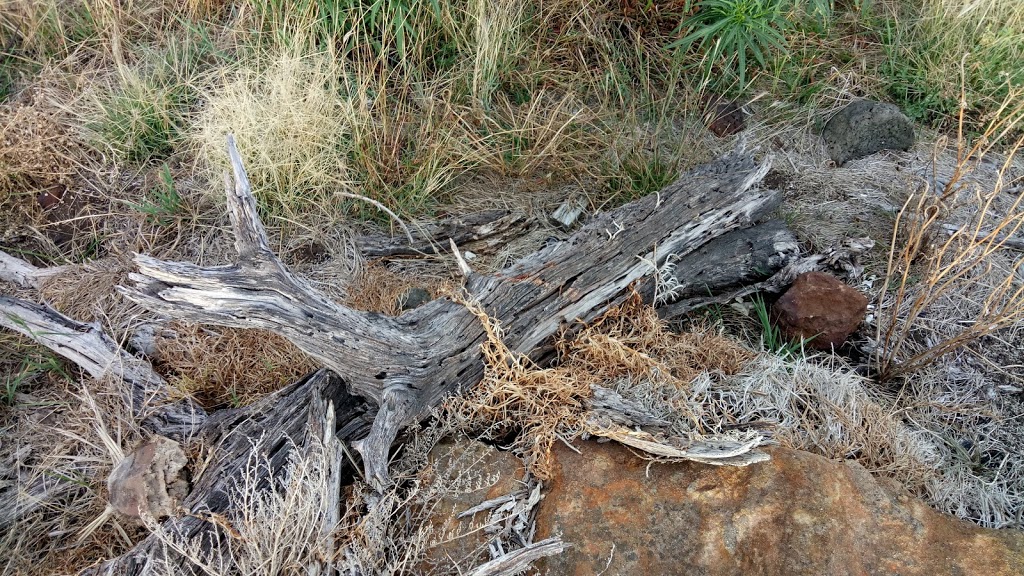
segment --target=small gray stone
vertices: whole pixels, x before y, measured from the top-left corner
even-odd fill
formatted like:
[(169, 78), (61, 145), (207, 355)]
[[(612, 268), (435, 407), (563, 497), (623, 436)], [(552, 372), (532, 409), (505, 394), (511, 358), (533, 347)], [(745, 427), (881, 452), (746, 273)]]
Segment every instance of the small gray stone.
[(399, 298), (399, 306), (402, 311), (414, 309), (432, 300), (430, 293), (425, 289), (421, 287), (414, 287), (405, 291)]
[(885, 149), (908, 150), (914, 143), (914, 134), (912, 122), (894, 104), (865, 100), (860, 100), (852, 103), (835, 115), (825, 126), (822, 134), (830, 157), (840, 166), (851, 160), (862, 158)]

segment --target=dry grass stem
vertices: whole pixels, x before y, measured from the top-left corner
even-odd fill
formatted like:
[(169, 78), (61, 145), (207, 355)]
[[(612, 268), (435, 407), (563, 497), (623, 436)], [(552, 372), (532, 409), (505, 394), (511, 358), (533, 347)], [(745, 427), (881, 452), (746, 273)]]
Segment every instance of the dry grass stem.
[[(1024, 189), (1011, 182), (1010, 173), (1024, 137), (1017, 139), (1004, 156), (994, 182), (977, 183), (968, 179), (973, 167), (995, 153), (994, 148), (1016, 129), (1024, 117), (1024, 104), (1018, 103), (1001, 107), (999, 116), (973, 146), (968, 147), (962, 134), (957, 147), (957, 164), (942, 188), (935, 190), (927, 182), (920, 191), (909, 196), (896, 218), (882, 296), (884, 320), (878, 323), (878, 369), (883, 380), (911, 372), (972, 341), (1024, 320), (1024, 283), (1019, 274), (1024, 258), (1017, 257), (1004, 268), (997, 268), (995, 259), (1024, 225)], [(958, 319), (963, 327), (923, 346), (913, 346), (912, 334), (932, 306), (964, 282), (977, 282), (985, 288), (973, 293), (973, 314)], [(944, 232), (948, 220), (957, 223), (948, 237)]]

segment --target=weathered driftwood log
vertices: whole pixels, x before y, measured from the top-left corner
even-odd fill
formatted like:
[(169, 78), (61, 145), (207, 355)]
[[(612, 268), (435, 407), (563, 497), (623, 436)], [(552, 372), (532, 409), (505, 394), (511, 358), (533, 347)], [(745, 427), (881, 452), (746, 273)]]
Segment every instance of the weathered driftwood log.
[[(130, 275), (132, 285), (121, 289), (127, 297), (154, 311), (189, 321), (236, 327), (268, 329), (283, 336), (345, 379), (353, 393), (372, 400), (379, 408), (369, 436), (353, 445), (362, 454), (367, 479), (379, 488), (387, 484), (387, 453), (400, 428), (425, 417), (445, 396), (480, 380), (484, 370), (479, 348), (486, 335), (475, 314), (452, 299), (439, 299), (395, 318), (357, 311), (336, 303), (291, 274), (270, 249), (241, 160), (230, 136), (229, 148), (235, 183), (226, 178), (229, 213), (236, 237), (238, 264), (207, 268), (137, 256), (138, 273)], [(663, 263), (667, 254), (687, 254), (723, 234), (749, 224), (776, 205), (777, 192), (756, 187), (769, 168), (769, 162), (756, 163), (748, 153), (736, 152), (688, 173), (663, 191), (599, 216), (566, 241), (552, 244), (494, 275), (467, 274), (465, 292), (503, 326), (506, 344), (513, 350), (536, 357), (546, 354), (552, 335), (591, 320), (624, 298), (630, 286)]]
[[(661, 275), (659, 314), (663, 319), (681, 316), (708, 301), (724, 295), (730, 296), (738, 290), (763, 282), (799, 257), (799, 243), (793, 232), (780, 220), (771, 220), (749, 228), (732, 231), (679, 258), (670, 258), (670, 266)], [(649, 291), (653, 288), (648, 285), (644, 288)]]
[(716, 294), (728, 289), (751, 284), (766, 279), (799, 255), (799, 241), (781, 220), (771, 220), (746, 229), (736, 230), (713, 240), (686, 255), (672, 261), (673, 297), (679, 299)]
[[(841, 239), (821, 253), (800, 256), (796, 250), (789, 250), (764, 260), (765, 251), (759, 254), (751, 254), (749, 258), (741, 256), (744, 249), (740, 246), (741, 259), (747, 264), (762, 262), (752, 269), (746, 281), (717, 287), (704, 293), (690, 291), (686, 296), (658, 308), (659, 317), (666, 319), (678, 317), (695, 309), (715, 304), (722, 304), (739, 299), (758, 292), (773, 294), (781, 293), (789, 287), (798, 276), (807, 272), (824, 270), (853, 279), (858, 279), (864, 270), (860, 262), (860, 256), (875, 245), (869, 237)], [(777, 248), (792, 247), (791, 234), (787, 230), (769, 234), (758, 234), (759, 239), (751, 246), (756, 250), (770, 250), (772, 245)], [(761, 265), (767, 265), (770, 276), (764, 277)], [(728, 237), (719, 238), (724, 242)]]
[[(180, 543), (202, 542), (203, 553), (224, 549), (232, 535), (222, 522), (232, 522), (230, 509), (242, 483), (260, 490), (271, 488), (286, 469), (291, 453), (310, 450), (312, 443), (323, 442), (322, 450), (332, 443), (347, 442), (364, 435), (370, 427), (373, 413), (364, 400), (349, 394), (343, 381), (328, 370), (322, 369), (248, 407), (217, 412), (205, 422), (200, 432), (204, 444), (209, 447), (210, 460), (194, 480), (192, 490), (181, 506), (190, 514), (169, 519), (128, 553), (88, 570), (86, 574), (130, 575), (147, 574), (156, 567), (167, 568), (157, 573), (180, 574), (203, 573), (199, 568), (168, 544), (168, 540)], [(335, 511), (333, 518), (324, 518), (323, 535), (334, 530), (341, 511), (340, 486), (349, 483), (354, 470), (340, 451), (329, 450), (328, 455), (332, 460), (332, 478), (324, 506)], [(255, 453), (262, 459), (259, 463), (251, 461)]]
[(406, 237), (380, 234), (369, 234), (355, 237), (355, 245), (362, 255), (369, 258), (406, 255), (437, 254), (448, 250), (448, 239), (455, 241), (457, 245), (480, 252), (493, 251), (531, 230), (537, 224), (524, 214), (502, 209), (493, 209), (460, 216), (448, 217), (436, 223), (410, 224), (414, 242), (410, 243)]
[[(189, 437), (206, 417), (205, 411), (189, 399), (169, 400), (167, 382), (152, 367), (149, 362), (130, 354), (122, 348), (96, 324), (85, 323), (74, 320), (47, 306), (8, 296), (0, 296), (0, 325), (28, 337), (73, 362), (94, 378), (112, 376), (123, 381), (125, 385), (125, 399), (133, 414), (151, 432), (180, 440)], [(60, 272), (60, 268), (38, 268), (22, 260), (0, 251), (0, 278), (27, 287), (39, 288), (42, 280)]]

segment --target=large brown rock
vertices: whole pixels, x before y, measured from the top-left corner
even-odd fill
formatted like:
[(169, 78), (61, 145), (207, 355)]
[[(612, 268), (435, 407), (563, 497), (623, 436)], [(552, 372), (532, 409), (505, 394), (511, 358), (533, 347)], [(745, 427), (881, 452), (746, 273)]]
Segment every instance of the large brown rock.
[(157, 436), (138, 447), (115, 465), (108, 478), (109, 502), (117, 511), (127, 516), (136, 518), (146, 515), (156, 519), (171, 515), (178, 504), (188, 493), (188, 484), (183, 472), (187, 462), (186, 456), (178, 443), (165, 437)]
[(551, 574), (738, 575), (820, 576), (875, 575), (930, 576), (947, 575), (1007, 576), (1024, 574), (1024, 532), (987, 530), (934, 511), (921, 501), (882, 486), (861, 465), (831, 461), (811, 453), (770, 447), (771, 460), (743, 468), (712, 466), (689, 462), (664, 464), (646, 462), (619, 445), (582, 442), (580, 455), (556, 443), (554, 474), (539, 514), (537, 540), (559, 533), (573, 547), (559, 555), (544, 560), (540, 567)]
[(773, 315), (777, 325), (786, 337), (792, 339), (813, 338), (806, 346), (826, 351), (839, 346), (858, 328), (865, 316), (868, 300), (863, 294), (829, 274), (815, 271), (799, 275), (793, 284), (773, 306)]

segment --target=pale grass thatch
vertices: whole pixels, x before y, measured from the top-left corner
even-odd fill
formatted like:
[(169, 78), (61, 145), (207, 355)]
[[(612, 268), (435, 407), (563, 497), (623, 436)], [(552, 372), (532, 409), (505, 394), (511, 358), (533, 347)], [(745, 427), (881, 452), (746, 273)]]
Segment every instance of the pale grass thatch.
[(94, 562), (120, 554), (132, 547), (143, 535), (138, 527), (110, 515), (107, 505), (106, 476), (125, 451), (140, 441), (143, 435), (127, 412), (119, 382), (111, 380), (86, 380), (81, 383), (51, 372), (34, 382), (25, 383), (14, 407), (0, 406), (0, 460), (6, 470), (0, 477), (0, 551), (0, 570), (7, 574), (56, 574), (75, 573)]

